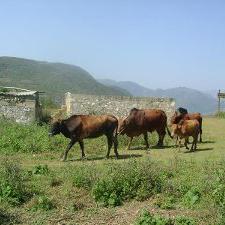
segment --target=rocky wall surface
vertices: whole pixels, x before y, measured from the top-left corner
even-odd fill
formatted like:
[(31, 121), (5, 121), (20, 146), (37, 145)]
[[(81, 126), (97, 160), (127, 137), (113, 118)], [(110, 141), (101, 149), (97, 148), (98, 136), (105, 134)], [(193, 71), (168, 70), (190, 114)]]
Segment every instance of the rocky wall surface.
[(89, 95), (85, 95), (66, 93), (65, 96), (65, 103), (67, 110), (67, 115), (78, 114), (112, 114), (119, 117), (124, 117), (128, 115), (130, 110), (135, 107), (141, 109), (160, 109), (164, 110), (169, 118), (171, 117), (175, 110), (175, 100), (170, 98), (166, 98), (144, 97), (138, 97), (116, 96), (103, 96)]
[(11, 102), (6, 101), (8, 100), (4, 100), (3, 97), (0, 101), (0, 116), (10, 119), (11, 119), (17, 122), (24, 123), (29, 123), (34, 121), (35, 119), (35, 101), (27, 101), (29, 102), (24, 101), (23, 103)]

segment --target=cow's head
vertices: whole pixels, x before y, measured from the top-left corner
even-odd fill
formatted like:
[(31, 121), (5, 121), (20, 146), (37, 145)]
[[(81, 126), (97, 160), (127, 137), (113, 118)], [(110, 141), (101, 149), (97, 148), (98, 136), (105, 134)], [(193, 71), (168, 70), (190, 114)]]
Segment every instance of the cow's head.
[(51, 126), (49, 133), (49, 136), (53, 136), (59, 134), (61, 131), (61, 120), (56, 120), (58, 121), (54, 121)]
[(171, 127), (171, 137), (173, 138), (177, 136), (178, 128), (178, 124), (172, 124)]
[(124, 119), (120, 119), (119, 122), (119, 126), (118, 133), (123, 135), (124, 134), (125, 134), (128, 129), (132, 129), (135, 128), (141, 124), (143, 120), (143, 112), (135, 108), (134, 108), (132, 109), (131, 110), (129, 116), (128, 116)]
[(176, 112), (175, 112), (173, 116), (171, 118), (170, 123), (171, 125), (176, 124), (177, 124), (182, 120), (183, 116), (183, 115)]
[(183, 125), (184, 120), (179, 120), (181, 121), (177, 124), (172, 124), (171, 127), (171, 137), (173, 138), (180, 134), (182, 127), (182, 123)]
[(128, 118), (123, 118), (125, 119), (119, 119), (118, 122), (119, 120), (118, 130), (118, 134), (120, 134), (124, 135), (126, 133), (127, 125), (126, 119)]

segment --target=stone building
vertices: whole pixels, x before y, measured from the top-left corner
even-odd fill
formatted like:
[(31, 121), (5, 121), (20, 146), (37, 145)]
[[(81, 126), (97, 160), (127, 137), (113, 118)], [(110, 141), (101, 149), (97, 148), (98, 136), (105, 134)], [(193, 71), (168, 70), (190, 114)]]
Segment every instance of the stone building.
[(37, 91), (33, 91), (25, 89), (18, 88), (12, 87), (0, 87), (0, 116), (11, 119), (17, 122), (26, 123), (34, 122), (35, 121), (39, 121), (40, 117), (41, 117), (41, 108), (39, 100), (39, 92)]

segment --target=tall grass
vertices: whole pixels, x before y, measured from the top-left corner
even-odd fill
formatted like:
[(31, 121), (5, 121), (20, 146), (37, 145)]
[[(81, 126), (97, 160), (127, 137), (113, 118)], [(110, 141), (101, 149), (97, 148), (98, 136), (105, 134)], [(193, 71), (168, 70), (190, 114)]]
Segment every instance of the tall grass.
[(63, 149), (66, 143), (66, 139), (58, 136), (53, 139), (48, 138), (48, 131), (49, 127), (47, 125), (41, 126), (35, 124), (24, 125), (26, 124), (20, 124), (10, 121), (1, 118), (0, 123), (1, 124), (0, 131), (0, 152), (10, 153), (15, 152), (35, 152), (54, 151), (58, 149), (63, 146)]
[(225, 119), (225, 112), (218, 112), (217, 114), (216, 112), (216, 117), (220, 118)]
[[(4, 119), (0, 119), (0, 152), (10, 153), (17, 152), (33, 153), (55, 151), (65, 149), (68, 143), (68, 139), (67, 139), (61, 135), (57, 135), (51, 138), (48, 135), (49, 129), (50, 129), (48, 124), (44, 124), (41, 126), (35, 123), (31, 124), (22, 124), (16, 123), (12, 121)], [(88, 140), (86, 144), (92, 145), (93, 150), (93, 154), (96, 150), (96, 154), (102, 151), (106, 152), (106, 144), (107, 142), (105, 137), (101, 137), (94, 140)], [(142, 136), (134, 138), (132, 143), (132, 147), (137, 146), (144, 146), (144, 140)], [(126, 147), (128, 144), (129, 138), (125, 136), (119, 136), (118, 139), (119, 143), (119, 147)], [(157, 135), (154, 133), (149, 136), (149, 142), (154, 145), (157, 144), (157, 139), (158, 139)], [(169, 144), (170, 141), (167, 136), (165, 139), (165, 145)]]

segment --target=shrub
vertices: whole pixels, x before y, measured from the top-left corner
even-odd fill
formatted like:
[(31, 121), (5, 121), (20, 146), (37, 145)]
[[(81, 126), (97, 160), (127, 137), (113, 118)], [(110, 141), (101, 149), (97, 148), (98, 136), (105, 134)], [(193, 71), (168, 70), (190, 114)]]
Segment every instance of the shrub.
[(155, 205), (162, 209), (171, 209), (175, 208), (174, 203), (175, 205), (175, 198), (172, 196), (164, 197), (163, 195), (162, 197), (158, 197), (156, 203), (155, 201)]
[(182, 216), (179, 216), (175, 218), (175, 220), (174, 225), (197, 225), (194, 219)]
[(33, 200), (32, 205), (30, 210), (32, 211), (36, 211), (40, 210), (47, 211), (52, 209), (56, 207), (54, 205), (52, 201), (53, 200), (50, 200), (47, 196), (43, 195), (39, 196), (38, 196)]
[(217, 114), (216, 112), (216, 117), (224, 119), (225, 117), (225, 112), (218, 112)]
[(0, 151), (5, 153), (20, 152), (29, 152), (34, 153), (48, 151), (54, 151), (58, 149), (62, 149), (67, 144), (66, 139), (59, 135), (52, 139), (48, 137), (48, 132), (49, 128), (47, 125), (41, 126), (36, 125), (38, 124), (19, 124), (14, 122), (1, 119), (0, 136)]
[(20, 168), (18, 164), (8, 161), (4, 161), (6, 162), (2, 162), (2, 164), (0, 168), (0, 175), (1, 173), (0, 180), (0, 202), (5, 201), (13, 205), (17, 205), (23, 203), (26, 199), (28, 196), (26, 192), (26, 189), (23, 176)]
[(131, 161), (122, 165), (115, 164), (111, 164), (108, 169), (104, 175), (100, 177), (94, 185), (92, 191), (94, 197), (97, 202), (99, 202), (105, 206), (114, 206), (121, 205), (122, 201), (131, 199), (135, 198), (138, 200), (143, 200), (149, 197), (153, 194), (161, 191), (162, 184), (162, 180), (159, 173), (157, 175), (157, 169), (153, 168), (156, 166), (151, 163), (153, 162), (138, 163), (134, 160)]
[(73, 186), (80, 188), (84, 188), (88, 190), (90, 190), (96, 180), (97, 173), (96, 168), (94, 165), (80, 164), (82, 165), (72, 165), (74, 166), (67, 165), (64, 167), (64, 171), (63, 174), (72, 182)]
[(220, 225), (224, 225), (225, 223), (225, 170), (223, 169), (217, 169), (215, 173), (216, 173), (216, 179), (214, 183), (214, 189), (212, 194), (213, 200), (214, 198), (214, 203), (218, 210), (219, 223), (218, 224)]
[(181, 216), (178, 216), (173, 219), (151, 214), (146, 210), (143, 210), (135, 222), (135, 225), (197, 225), (194, 219)]
[(147, 210), (143, 210), (136, 221), (135, 220), (135, 225), (173, 225), (172, 220), (168, 218), (164, 218), (159, 216), (153, 215), (150, 214)]
[(191, 189), (184, 195), (183, 200), (184, 205), (190, 207), (194, 206), (195, 204), (199, 202), (201, 197), (201, 193), (197, 190), (193, 188)]
[(39, 175), (47, 175), (49, 173), (49, 169), (47, 165), (37, 165), (35, 166), (34, 166), (32, 170), (32, 174)]

